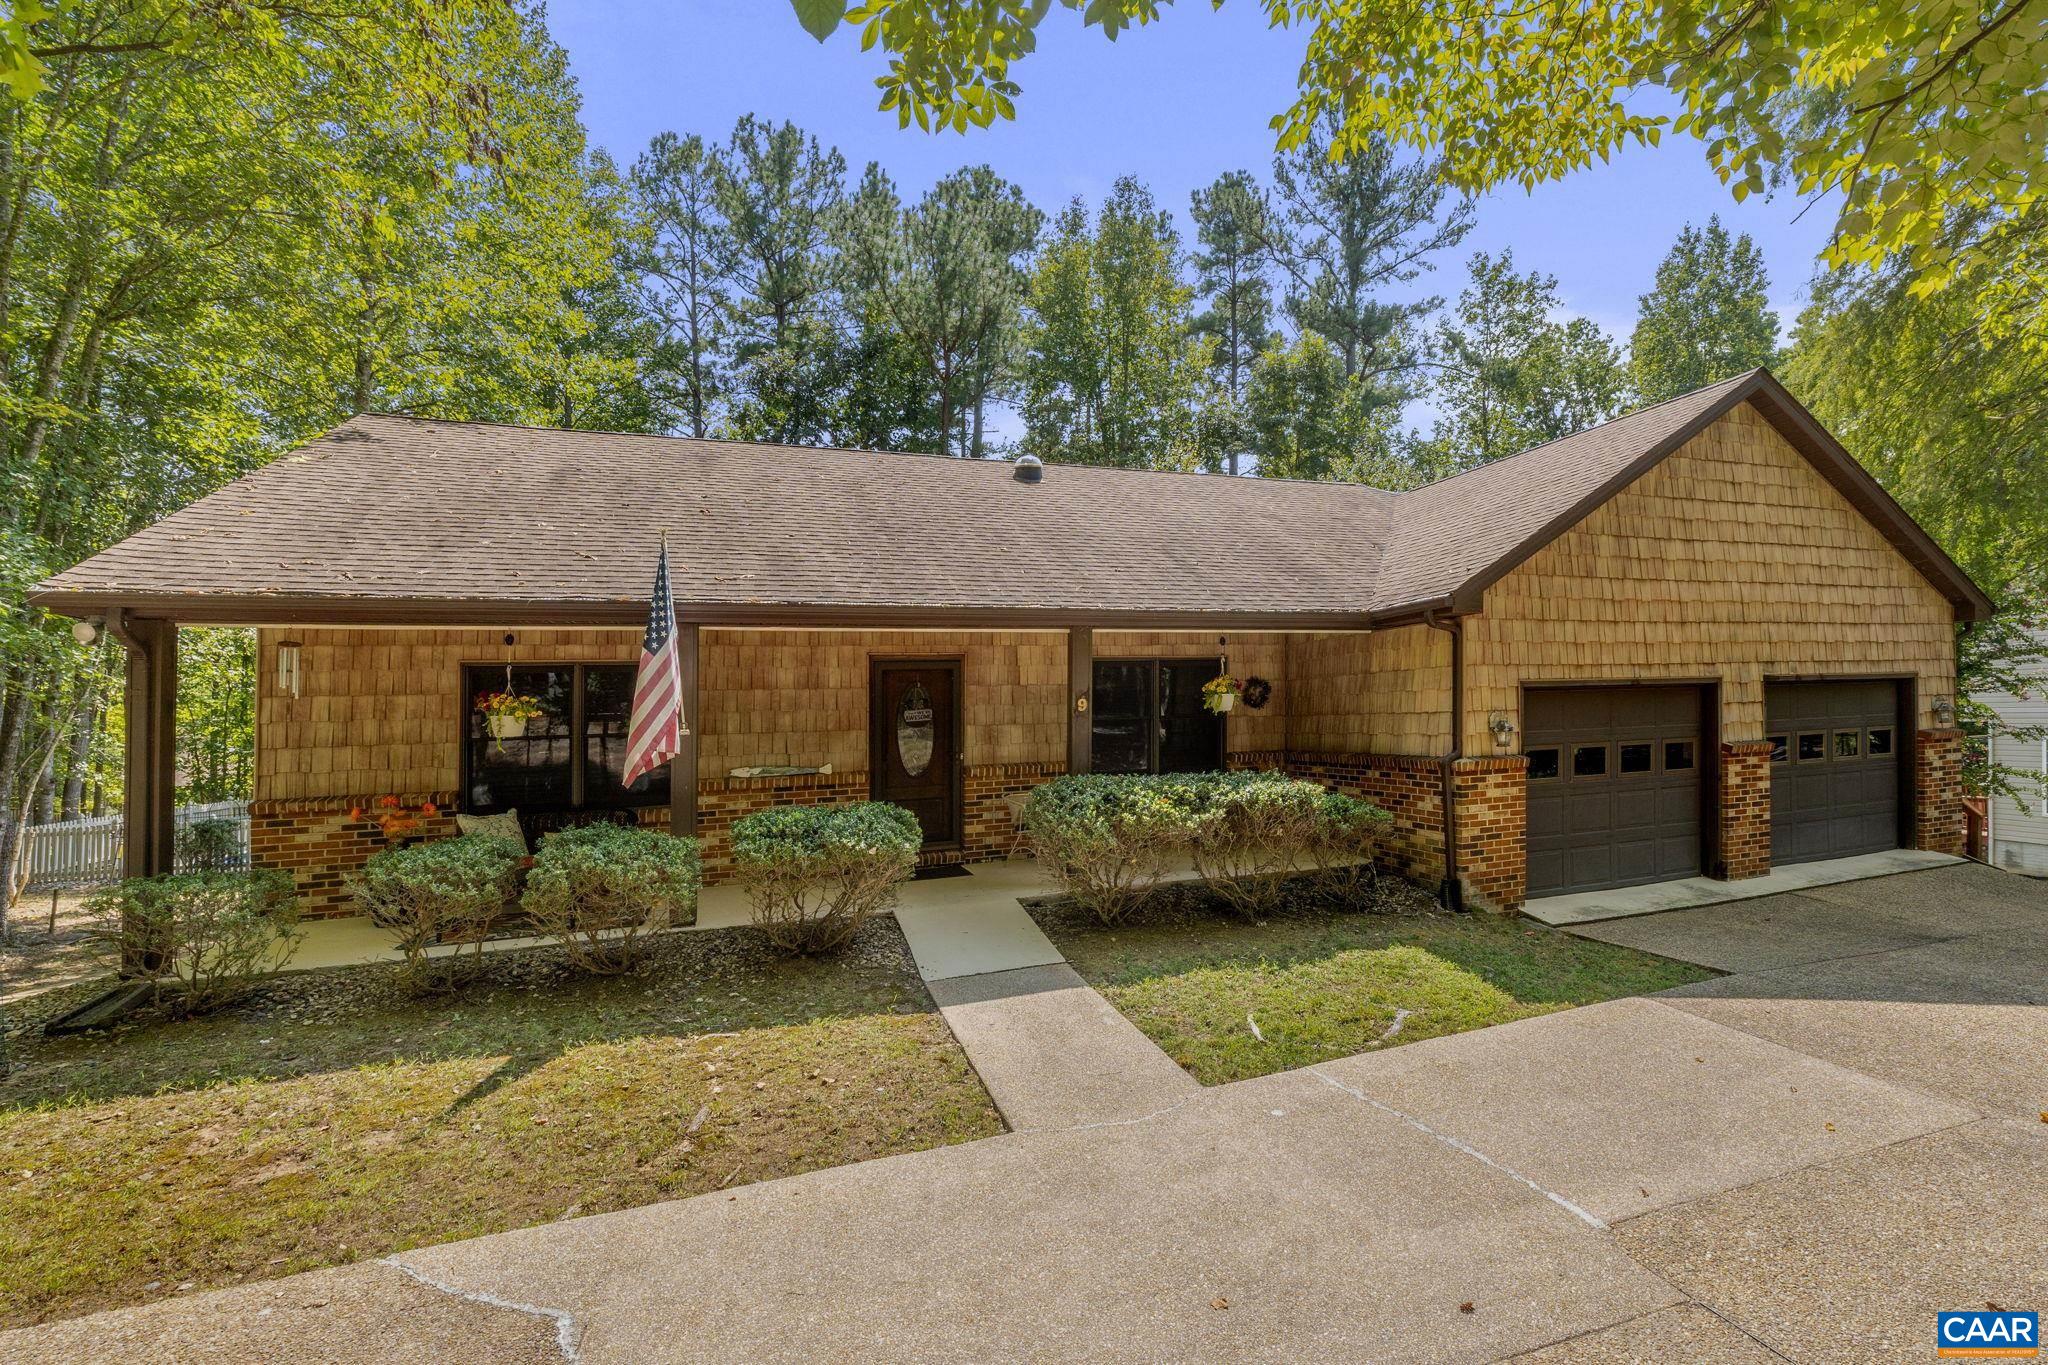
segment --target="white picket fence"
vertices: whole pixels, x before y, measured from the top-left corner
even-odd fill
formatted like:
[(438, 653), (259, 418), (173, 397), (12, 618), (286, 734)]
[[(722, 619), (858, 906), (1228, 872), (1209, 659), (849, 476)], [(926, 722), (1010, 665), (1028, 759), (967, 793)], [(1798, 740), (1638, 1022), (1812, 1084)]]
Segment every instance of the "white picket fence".
[[(22, 855), (28, 891), (115, 881), (122, 875), (123, 818), (116, 815), (81, 819), (29, 827)], [(179, 807), (174, 816), (179, 829), (201, 821), (226, 820), (237, 826), (236, 850), (229, 865), (246, 867), (249, 862), (249, 816), (246, 802), (221, 802)], [(179, 869), (184, 870), (184, 858), (179, 858)]]

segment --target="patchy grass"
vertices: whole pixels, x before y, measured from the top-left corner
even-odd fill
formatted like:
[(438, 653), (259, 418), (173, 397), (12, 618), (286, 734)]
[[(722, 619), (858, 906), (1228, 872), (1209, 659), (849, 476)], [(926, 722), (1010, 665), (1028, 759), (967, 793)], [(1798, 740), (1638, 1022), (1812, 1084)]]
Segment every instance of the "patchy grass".
[(1191, 888), (1157, 896), (1132, 921), (1107, 929), (1067, 902), (1041, 903), (1032, 912), (1077, 971), (1202, 1084), (1219, 1084), (1624, 996), (1656, 991), (1715, 975), (1702, 969), (1617, 946), (1585, 940), (1530, 922), (1483, 914), (1449, 914), (1402, 884), (1386, 883), (1376, 910), (1329, 909), (1297, 896), (1284, 911), (1257, 925), (1229, 916)]
[(18, 1325), (547, 1221), (647, 1203), (1000, 1132), (1000, 1118), (928, 998), (893, 921), (875, 921), (836, 959), (780, 960), (748, 929), (663, 936), (635, 975), (601, 980), (572, 973), (552, 949), (486, 958), (483, 977), (459, 993), (425, 1003), (405, 999), (384, 967), (278, 977), (226, 1012), (182, 1023), (142, 1022), (105, 1036), (44, 1041), (25, 1027), (70, 1005), (76, 990), (55, 991), (12, 1015), (16, 1070), (0, 1087), (0, 1327)]

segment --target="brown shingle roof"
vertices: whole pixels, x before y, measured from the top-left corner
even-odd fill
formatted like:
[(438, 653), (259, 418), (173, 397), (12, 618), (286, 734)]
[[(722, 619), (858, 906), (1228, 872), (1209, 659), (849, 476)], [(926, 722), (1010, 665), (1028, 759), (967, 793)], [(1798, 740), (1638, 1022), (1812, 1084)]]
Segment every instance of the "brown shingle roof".
[(1358, 486), (1054, 466), (1036, 486), (1015, 481), (1008, 463), (364, 415), (44, 583), (35, 600), (78, 615), (120, 606), (191, 620), (635, 621), (643, 611), (659, 531), (668, 527), (678, 609), (703, 620), (1027, 621), (1055, 617), (1315, 626), (1364, 625), (1436, 608), (1475, 609), (1484, 588), (1736, 402), (1752, 401), (1971, 615), (1990, 604), (1769, 376), (1759, 370), (1410, 493)]

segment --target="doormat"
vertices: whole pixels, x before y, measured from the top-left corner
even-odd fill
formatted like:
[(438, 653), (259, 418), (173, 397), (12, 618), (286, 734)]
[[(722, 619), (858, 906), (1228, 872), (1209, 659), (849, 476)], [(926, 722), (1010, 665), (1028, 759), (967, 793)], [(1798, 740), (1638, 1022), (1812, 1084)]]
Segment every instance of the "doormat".
[(912, 880), (927, 880), (971, 876), (969, 869), (961, 864), (942, 864), (918, 868), (913, 875)]

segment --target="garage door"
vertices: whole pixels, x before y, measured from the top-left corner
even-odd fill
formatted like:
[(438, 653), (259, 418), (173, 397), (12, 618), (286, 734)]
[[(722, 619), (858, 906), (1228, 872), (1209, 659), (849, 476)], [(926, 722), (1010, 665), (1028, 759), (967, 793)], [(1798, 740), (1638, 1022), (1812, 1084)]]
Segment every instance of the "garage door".
[(1899, 683), (1887, 681), (1824, 681), (1766, 685), (1766, 736), (1772, 747), (1773, 863), (1778, 865), (1880, 851), (1897, 847), (1899, 828)]
[(1701, 864), (1701, 693), (1697, 687), (1531, 688), (1524, 703), (1525, 751), (1529, 760), (1527, 813), (1529, 894), (1537, 896), (1652, 882), (1699, 873)]

